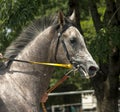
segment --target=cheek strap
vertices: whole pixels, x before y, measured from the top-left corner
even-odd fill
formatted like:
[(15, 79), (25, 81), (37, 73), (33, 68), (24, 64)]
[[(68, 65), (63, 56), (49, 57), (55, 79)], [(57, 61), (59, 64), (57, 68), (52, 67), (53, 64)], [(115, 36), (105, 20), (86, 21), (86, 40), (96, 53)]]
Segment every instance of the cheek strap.
[[(62, 27), (62, 31), (58, 33), (58, 38), (55, 50), (55, 60), (57, 63), (57, 54), (60, 41), (60, 37), (61, 38), (63, 33), (71, 26), (74, 26), (70, 24), (69, 25), (65, 25)], [(66, 55), (70, 63), (71, 63), (70, 57), (68, 52), (67, 48), (63, 39), (61, 39), (62, 44), (64, 49), (66, 53)]]

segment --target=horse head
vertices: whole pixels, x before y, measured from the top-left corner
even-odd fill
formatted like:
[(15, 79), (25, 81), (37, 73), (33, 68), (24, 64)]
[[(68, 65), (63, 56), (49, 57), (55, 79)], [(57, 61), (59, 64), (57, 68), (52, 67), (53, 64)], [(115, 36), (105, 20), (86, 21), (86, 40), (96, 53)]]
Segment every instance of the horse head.
[(54, 50), (54, 53), (55, 61), (59, 63), (70, 63), (75, 67), (73, 68), (77, 68), (80, 73), (85, 77), (91, 77), (95, 75), (99, 68), (95, 61), (92, 57), (87, 48), (85, 44), (84, 39), (82, 35), (79, 31), (75, 25), (75, 12), (68, 18), (67, 18), (60, 12), (58, 17), (57, 26), (58, 24), (57, 31), (57, 36), (56, 40), (53, 41), (52, 45), (56, 45), (56, 47), (51, 46), (53, 47), (50, 48)]

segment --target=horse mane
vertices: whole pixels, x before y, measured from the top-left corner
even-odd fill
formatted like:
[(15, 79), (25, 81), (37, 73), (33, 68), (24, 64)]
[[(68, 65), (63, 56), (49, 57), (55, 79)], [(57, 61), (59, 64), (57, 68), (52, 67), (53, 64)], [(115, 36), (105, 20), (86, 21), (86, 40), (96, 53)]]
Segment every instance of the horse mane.
[(36, 20), (29, 26), (25, 29), (23, 31), (18, 37), (19, 38), (15, 38), (17, 39), (11, 43), (11, 44), (6, 50), (4, 54), (5, 57), (8, 58), (15, 58), (21, 51), (22, 50), (24, 49), (26, 45), (27, 45), (41, 32), (46, 28), (51, 25), (52, 25), (53, 21), (53, 17), (52, 16), (48, 17), (44, 16), (43, 18)]
[[(4, 54), (4, 57), (9, 58), (15, 58), (26, 46), (27, 45), (39, 34), (45, 29), (48, 27), (54, 25), (52, 26), (57, 26), (58, 22), (58, 15), (55, 14), (54, 16), (52, 15), (48, 17), (46, 16), (43, 17), (34, 21), (33, 22), (32, 24), (27, 27), (27, 28), (22, 31), (22, 33), (18, 36), (19, 37), (15, 39), (6, 50)], [(68, 18), (64, 16), (64, 18), (66, 22), (66, 24), (73, 24), (73, 22)]]

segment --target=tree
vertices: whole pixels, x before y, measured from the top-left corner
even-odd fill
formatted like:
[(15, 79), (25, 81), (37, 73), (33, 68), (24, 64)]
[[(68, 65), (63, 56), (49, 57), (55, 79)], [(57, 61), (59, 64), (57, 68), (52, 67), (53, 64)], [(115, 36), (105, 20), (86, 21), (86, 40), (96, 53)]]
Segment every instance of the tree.
[(90, 8), (92, 18), (94, 23), (94, 27), (95, 27), (97, 34), (99, 32), (102, 27), (102, 23), (100, 19), (100, 16), (98, 12), (95, 0), (89, 0)]
[[(96, 52), (99, 56), (98, 58), (100, 66), (100, 71), (96, 77), (92, 79), (91, 80), (92, 83), (95, 90), (96, 95), (98, 104), (98, 112), (117, 112), (118, 110), (118, 90), (119, 84), (120, 66), (120, 44), (119, 37), (120, 33), (119, 28), (120, 26), (118, 17), (119, 12), (120, 12), (116, 6), (119, 6), (118, 2), (116, 2), (113, 0), (106, 0), (106, 12), (105, 10), (103, 25), (100, 26), (102, 26), (101, 29), (98, 27), (96, 40), (94, 42), (98, 43), (97, 44), (97, 52)], [(100, 20), (100, 16), (98, 16), (98, 12), (95, 13), (94, 12), (96, 9), (94, 11), (92, 10), (91, 9), (91, 13), (94, 13), (93, 17), (92, 15), (93, 21), (97, 20), (98, 22), (94, 22), (94, 27), (95, 26), (99, 26), (98, 25), (99, 22), (101, 25), (102, 22), (98, 20)], [(95, 1), (91, 0), (91, 4), (93, 4), (89, 6), (92, 8), (95, 8)], [(108, 27), (103, 27), (103, 26), (107, 26)], [(94, 7), (93, 5), (94, 3)], [(102, 58), (103, 57), (105, 58)]]

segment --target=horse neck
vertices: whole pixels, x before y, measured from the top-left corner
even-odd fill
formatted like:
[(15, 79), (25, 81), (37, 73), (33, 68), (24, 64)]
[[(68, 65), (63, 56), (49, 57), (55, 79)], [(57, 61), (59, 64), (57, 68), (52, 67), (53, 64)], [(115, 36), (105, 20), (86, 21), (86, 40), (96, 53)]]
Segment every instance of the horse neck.
[[(17, 85), (24, 86), (22, 87), (27, 88), (24, 90), (26, 94), (29, 92), (33, 95), (36, 95), (37, 98), (44, 93), (48, 86), (51, 75), (51, 73), (53, 70), (54, 69), (48, 66), (42, 65), (35, 65), (24, 63), (17, 62), (13, 62), (11, 66), (9, 71), (10, 75), (17, 83)], [(37, 36), (30, 44), (26, 46), (22, 52), (16, 57), (16, 59), (23, 60), (37, 61), (42, 62), (48, 62), (50, 61), (49, 56), (49, 51), (51, 42), (55, 35), (51, 27), (50, 27), (47, 29), (42, 33)], [(37, 96), (38, 94), (38, 97)]]

